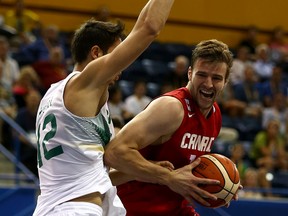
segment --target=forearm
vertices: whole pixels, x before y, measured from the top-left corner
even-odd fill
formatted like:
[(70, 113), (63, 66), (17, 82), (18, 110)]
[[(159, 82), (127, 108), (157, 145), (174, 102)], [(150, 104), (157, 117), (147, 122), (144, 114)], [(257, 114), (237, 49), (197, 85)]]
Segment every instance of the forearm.
[(117, 171), (119, 170), (111, 169), (109, 173), (109, 176), (111, 180), (113, 185), (116, 186), (123, 184), (130, 181), (135, 180), (135, 178), (134, 177), (122, 172)]
[(137, 21), (135, 25), (135, 29), (139, 28), (137, 27), (147, 26), (152, 32), (156, 32), (158, 34), (160, 30), (164, 27), (166, 21), (170, 13), (174, 0), (150, 0), (145, 6), (142, 10)]
[(166, 184), (171, 175), (171, 171), (167, 168), (161, 166), (146, 160), (137, 150), (130, 149), (119, 152), (118, 150), (112, 151), (108, 154), (105, 153), (104, 157), (107, 164), (115, 169), (127, 174), (129, 176), (133, 176), (134, 179), (145, 182), (168, 185)]

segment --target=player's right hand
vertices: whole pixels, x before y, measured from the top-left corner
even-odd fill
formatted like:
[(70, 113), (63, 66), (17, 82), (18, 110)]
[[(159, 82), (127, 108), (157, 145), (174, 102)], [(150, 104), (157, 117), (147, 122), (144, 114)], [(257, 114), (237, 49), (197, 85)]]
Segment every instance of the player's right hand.
[(207, 184), (211, 184), (216, 185), (221, 183), (218, 180), (202, 178), (197, 177), (192, 174), (192, 169), (199, 165), (201, 159), (197, 159), (192, 163), (181, 168), (175, 170), (171, 172), (171, 177), (168, 182), (167, 185), (170, 189), (182, 195), (191, 205), (195, 206), (195, 200), (205, 206), (210, 206), (210, 204), (204, 199), (206, 198), (210, 199), (217, 200), (217, 197), (210, 193), (200, 188), (199, 185)]

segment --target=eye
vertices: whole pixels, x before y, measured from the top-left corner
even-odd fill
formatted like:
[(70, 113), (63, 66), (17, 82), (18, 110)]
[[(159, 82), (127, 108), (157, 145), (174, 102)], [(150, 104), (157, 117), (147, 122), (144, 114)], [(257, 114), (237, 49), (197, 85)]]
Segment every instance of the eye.
[(203, 77), (207, 77), (207, 74), (203, 73), (199, 73), (201, 72), (197, 73), (197, 76)]
[(212, 78), (215, 80), (220, 81), (224, 80), (223, 79), (223, 77), (221, 76), (216, 76)]

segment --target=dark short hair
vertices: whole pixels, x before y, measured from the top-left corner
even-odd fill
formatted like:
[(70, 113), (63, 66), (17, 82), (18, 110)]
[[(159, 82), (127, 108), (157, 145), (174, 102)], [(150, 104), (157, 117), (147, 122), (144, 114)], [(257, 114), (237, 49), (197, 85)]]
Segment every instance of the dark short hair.
[(196, 61), (201, 58), (202, 59), (212, 62), (223, 62), (227, 64), (227, 70), (225, 78), (227, 80), (229, 76), (233, 61), (233, 55), (226, 44), (222, 42), (215, 39), (210, 39), (212, 40), (206, 40), (202, 41), (198, 44), (196, 46), (192, 53), (191, 66), (193, 67)]
[(125, 36), (123, 32), (124, 30), (124, 25), (119, 19), (116, 23), (98, 21), (93, 18), (81, 25), (79, 29), (75, 31), (74, 36), (72, 40), (71, 46), (71, 50), (73, 59), (76, 63), (81, 63), (85, 61), (90, 51), (93, 46), (98, 45), (105, 55), (108, 51), (108, 50), (115, 42), (119, 38), (123, 39)]

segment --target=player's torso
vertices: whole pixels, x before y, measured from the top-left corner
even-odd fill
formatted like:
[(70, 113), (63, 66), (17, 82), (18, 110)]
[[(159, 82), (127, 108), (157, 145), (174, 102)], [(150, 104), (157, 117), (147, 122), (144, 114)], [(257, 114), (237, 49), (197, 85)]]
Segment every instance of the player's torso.
[[(64, 105), (63, 96), (64, 89), (67, 82), (66, 79), (62, 82), (58, 83), (51, 87), (41, 101), (37, 115), (36, 125), (38, 145), (40, 152), (44, 154), (44, 158), (41, 158), (41, 153), (38, 162), (43, 164), (48, 163), (51, 158), (73, 151), (80, 151), (81, 154), (84, 149), (81, 149), (83, 145), (98, 145), (104, 147), (114, 135), (114, 131), (107, 104), (102, 107), (98, 115), (94, 117), (79, 117), (71, 113)], [(64, 147), (66, 151), (64, 153)], [(47, 156), (48, 153), (51, 156)]]
[(147, 148), (142, 150), (142, 152), (145, 156), (148, 155), (152, 156), (151, 160), (168, 160), (173, 163), (176, 168), (190, 163), (196, 158), (206, 153), (211, 151), (214, 141), (218, 135), (221, 127), (221, 115), (217, 104), (214, 105), (211, 111), (211, 115), (206, 119), (202, 114), (197, 106), (196, 106), (187, 90), (186, 91), (185, 87), (167, 94), (177, 98), (181, 101), (184, 111), (184, 117), (182, 122), (179, 128), (172, 136), (169, 140), (162, 144), (155, 146), (150, 146)]
[(69, 77), (60, 82), (51, 86), (43, 98), (40, 104), (37, 116), (36, 127), (36, 131), (38, 146), (38, 164), (41, 192), (41, 198), (43, 205), (54, 205), (53, 201), (61, 202), (69, 200), (85, 194), (98, 191), (104, 193), (100, 188), (107, 190), (112, 186), (106, 169), (103, 162), (104, 147), (114, 135), (114, 130), (108, 108), (107, 103), (102, 107), (98, 115), (94, 117), (79, 117), (72, 114), (65, 108), (63, 100), (63, 94), (65, 86)]
[[(221, 124), (221, 117), (219, 109), (217, 105), (213, 108), (212, 113), (208, 119), (205, 119), (193, 102), (191, 97), (187, 89), (181, 87), (181, 89), (170, 92), (168, 95), (178, 98), (182, 103), (184, 111), (184, 118), (179, 128), (172, 136), (169, 140), (162, 144), (149, 146), (141, 150), (141, 152), (146, 159), (158, 161), (159, 160), (168, 160), (177, 168), (181, 167), (190, 163), (197, 157), (207, 152), (210, 152), (212, 145), (220, 130)], [(194, 209), (183, 204), (184, 198), (171, 190), (166, 186), (136, 181), (132, 181), (122, 185), (118, 186), (118, 194), (127, 210), (127, 216), (140, 215), (138, 216), (151, 215), (159, 216), (162, 215), (194, 215)]]

